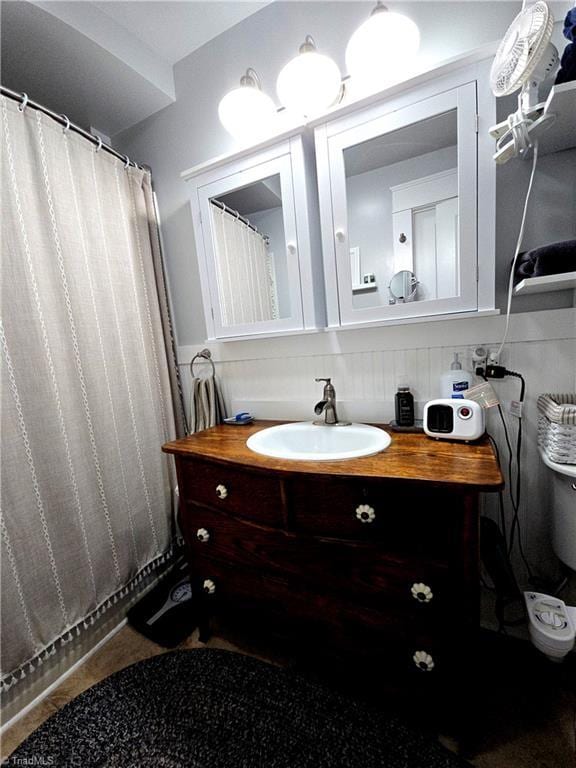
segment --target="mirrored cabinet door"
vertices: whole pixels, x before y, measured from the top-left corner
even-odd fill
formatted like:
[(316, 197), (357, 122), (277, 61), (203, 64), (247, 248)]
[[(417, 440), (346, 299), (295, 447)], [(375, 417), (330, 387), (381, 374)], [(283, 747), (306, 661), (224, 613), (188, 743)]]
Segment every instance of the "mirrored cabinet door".
[[(476, 187), (476, 88), (473, 82), (393, 110), (383, 104), (365, 114), (323, 126), (317, 139), (320, 176), (329, 180), (329, 188), (320, 184), (326, 271), (332, 254), (336, 273), (332, 291), (337, 293), (339, 324), (344, 325), (473, 310), (477, 310), (476, 245), (477, 230)], [(326, 215), (328, 195), (331, 215)]]
[(272, 149), (223, 165), (197, 177), (191, 209), (196, 212), (195, 227), (209, 338), (222, 339), (300, 330), (317, 325), (316, 308), (310, 275), (312, 258), (306, 193), (303, 144), (299, 136)]

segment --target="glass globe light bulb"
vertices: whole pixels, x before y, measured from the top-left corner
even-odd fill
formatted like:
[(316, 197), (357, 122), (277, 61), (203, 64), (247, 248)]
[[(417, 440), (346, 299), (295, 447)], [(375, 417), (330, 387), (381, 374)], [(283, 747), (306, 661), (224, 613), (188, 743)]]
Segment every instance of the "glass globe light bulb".
[(286, 109), (307, 117), (319, 113), (336, 102), (341, 89), (341, 76), (338, 66), (331, 58), (316, 51), (315, 45), (311, 37), (307, 36), (305, 43), (300, 48), (300, 53), (281, 70), (277, 80), (277, 92), (279, 100)]
[(218, 107), (218, 113), (220, 121), (229, 134), (239, 141), (244, 142), (257, 141), (273, 132), (276, 108), (271, 98), (261, 90), (258, 78), (255, 72), (249, 69), (242, 79), (239, 87), (228, 92), (221, 100)]
[(420, 41), (420, 34), (417, 24), (402, 14), (390, 11), (379, 2), (369, 18), (354, 32), (347, 45), (345, 57), (347, 70), (355, 84), (367, 89), (374, 89), (402, 79), (412, 71), (411, 61), (419, 49)]

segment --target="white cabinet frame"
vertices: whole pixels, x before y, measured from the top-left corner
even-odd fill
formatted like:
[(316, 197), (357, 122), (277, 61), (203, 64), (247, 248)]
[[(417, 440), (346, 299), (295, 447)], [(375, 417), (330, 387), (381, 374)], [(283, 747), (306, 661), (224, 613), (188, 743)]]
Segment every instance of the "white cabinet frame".
[[(192, 180), (191, 204), (208, 340), (226, 340), (321, 328), (325, 325), (324, 300), (319, 248), (314, 248), (314, 211), (310, 209), (310, 172), (306, 166), (310, 164), (303, 136), (297, 135), (266, 149), (215, 163), (213, 167), (203, 166), (197, 174), (191, 173), (186, 177)], [(223, 325), (217, 276), (214, 238), (211, 226), (210, 200), (276, 174), (280, 177), (282, 208), (290, 298), (290, 317), (245, 324)]]
[[(490, 144), (481, 130), (495, 117), (495, 105), (487, 85), (488, 63), (482, 62), (381, 101), (372, 102), (367, 108), (354, 110), (350, 107), (342, 114), (316, 124), (315, 133), (327, 307), (328, 328), (383, 324), (432, 315), (494, 310), (494, 265), (495, 174)], [(382, 134), (453, 109), (457, 109), (458, 131), (458, 180), (461, 294), (453, 299), (436, 299), (375, 307), (354, 309), (350, 273), (344, 150)]]

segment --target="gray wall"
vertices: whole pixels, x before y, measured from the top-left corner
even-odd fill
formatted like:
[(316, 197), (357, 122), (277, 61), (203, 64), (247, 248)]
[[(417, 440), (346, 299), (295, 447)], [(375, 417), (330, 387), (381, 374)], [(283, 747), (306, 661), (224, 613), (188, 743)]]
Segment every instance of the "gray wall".
[[(372, 9), (373, 3), (355, 2), (275, 2), (232, 28), (181, 61), (174, 67), (177, 102), (113, 139), (121, 151), (152, 167), (159, 203), (178, 343), (182, 345), (203, 342), (205, 333), (187, 185), (178, 177), (181, 171), (236, 147), (218, 121), (217, 106), (222, 95), (237, 84), (239, 77), (249, 65), (256, 69), (267, 92), (274, 97), (276, 77), (283, 65), (293, 56), (306, 33), (313, 35), (320, 49), (334, 57), (343, 72), (345, 47), (350, 35)], [(394, 3), (394, 9), (403, 10), (415, 19), (423, 33), (421, 54), (430, 64), (500, 38), (522, 4), (500, 0), (496, 2), (460, 2)], [(576, 152), (543, 158), (535, 189), (526, 239), (527, 247), (574, 234), (574, 208), (576, 177)], [(512, 255), (529, 168), (527, 163), (513, 162), (499, 170), (497, 238), (498, 256), (497, 285), (499, 304), (503, 304), (506, 282), (506, 271)], [(572, 293), (562, 293), (515, 300), (515, 310), (570, 306)]]

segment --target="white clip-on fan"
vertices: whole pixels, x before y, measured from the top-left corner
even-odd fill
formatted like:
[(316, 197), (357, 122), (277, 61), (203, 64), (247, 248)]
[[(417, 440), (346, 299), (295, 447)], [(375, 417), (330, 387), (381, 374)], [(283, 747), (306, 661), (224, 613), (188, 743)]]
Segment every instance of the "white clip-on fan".
[(490, 72), (490, 82), (493, 93), (496, 97), (509, 95), (521, 88), (518, 100), (518, 109), (505, 120), (490, 129), (490, 133), (497, 141), (494, 159), (498, 164), (503, 164), (513, 157), (524, 154), (532, 145), (541, 132), (551, 124), (555, 116), (544, 111), (545, 103), (538, 103), (538, 85), (555, 71), (559, 60), (557, 48), (550, 42), (554, 21), (546, 2), (539, 0), (530, 6), (524, 1), (522, 10), (513, 21), (499, 46)]

